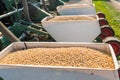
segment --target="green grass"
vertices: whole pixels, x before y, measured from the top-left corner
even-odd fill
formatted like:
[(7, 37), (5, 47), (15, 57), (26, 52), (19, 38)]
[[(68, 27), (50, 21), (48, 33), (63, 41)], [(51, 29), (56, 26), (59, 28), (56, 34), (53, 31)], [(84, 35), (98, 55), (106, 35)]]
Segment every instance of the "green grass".
[(110, 4), (108, 0), (93, 0), (93, 1), (95, 5), (96, 11), (99, 12), (103, 12), (106, 16), (106, 18), (110, 25), (113, 29), (115, 33), (115, 36), (120, 39), (120, 12), (119, 12)]

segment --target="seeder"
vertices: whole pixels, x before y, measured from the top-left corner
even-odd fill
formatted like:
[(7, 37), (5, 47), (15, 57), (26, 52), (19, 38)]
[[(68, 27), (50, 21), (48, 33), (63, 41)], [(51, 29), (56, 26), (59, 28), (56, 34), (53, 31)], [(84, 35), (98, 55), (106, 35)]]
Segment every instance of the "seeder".
[[(0, 53), (2, 54), (6, 54), (6, 52), (10, 52), (8, 46), (10, 47), (9, 45), (15, 42), (19, 42), (14, 44), (23, 47), (26, 45), (26, 41), (28, 46), (30, 42), (38, 42), (38, 46), (34, 46), (37, 45), (36, 43), (30, 43), (31, 48), (31, 44), (35, 47), (37, 47), (41, 45), (39, 42), (43, 42), (43, 43), (47, 46), (49, 46), (49, 44), (57, 46), (57, 45), (64, 46), (65, 46), (67, 42), (67, 45), (71, 46), (75, 43), (76, 46), (77, 44), (82, 45), (79, 43), (92, 43), (94, 44), (101, 43), (100, 46), (104, 47), (104, 43), (106, 48), (106, 43), (110, 44), (113, 49), (112, 56), (114, 52), (114, 54), (117, 58), (118, 59), (119, 59), (120, 51), (120, 41), (119, 39), (115, 37), (115, 33), (114, 31), (107, 20), (105, 14), (100, 12), (96, 14), (95, 6), (92, 2), (92, 0), (0, 0), (0, 33), (0, 50), (2, 50), (7, 47), (8, 51), (4, 50), (5, 51)], [(118, 80), (118, 76), (117, 73), (118, 69), (116, 66), (115, 75), (114, 77), (112, 73), (112, 72), (109, 74), (113, 77), (112, 78), (108, 78), (109, 75), (102, 75), (101, 71), (100, 73), (100, 77), (101, 76), (105, 78), (96, 79), (98, 75), (99, 78), (99, 69), (95, 77), (91, 78), (91, 80)], [(70, 78), (66, 79), (64, 75), (59, 75), (64, 78), (57, 78), (55, 79), (51, 78), (51, 80), (58, 80), (62, 79), (68, 80)], [(44, 70), (44, 66), (39, 70), (39, 68), (35, 66), (36, 67), (31, 67), (36, 69), (35, 71), (40, 70), (41, 72), (43, 67)], [(71, 80), (79, 78), (82, 78), (75, 75)], [(30, 80), (30, 79), (31, 78), (23, 78), (22, 80)], [(75, 70), (75, 72), (69, 74), (69, 76), (75, 73), (79, 74)], [(67, 75), (67, 72), (63, 70), (63, 74)], [(65, 44), (60, 45), (60, 42), (66, 42)], [(88, 69), (87, 69), (85, 74), (88, 78), (90, 76), (86, 74)], [(90, 79), (84, 77), (83, 80), (88, 80)], [(23, 68), (27, 69), (25, 68), (27, 67), (21, 67), (21, 65), (19, 71)], [(89, 45), (91, 48), (92, 44), (85, 45), (85, 46)], [(92, 75), (94, 75), (94, 71), (93, 74), (90, 71), (91, 76)], [(103, 72), (108, 73), (110, 72), (108, 72), (103, 70)], [(58, 70), (55, 70), (56, 72), (53, 74), (56, 74)], [(0, 80), (4, 80), (1, 76)], [(43, 80), (47, 80), (44, 76)], [(52, 74), (52, 72), (51, 71), (50, 73), (46, 75)], [(47, 70), (51, 70), (48, 67)], [(17, 76), (16, 80), (20, 80), (22, 79), (17, 79)], [(116, 62), (115, 60), (115, 65), (117, 65)], [(1, 75), (3, 73), (0, 73), (0, 77)], [(72, 44), (71, 43), (71, 42), (75, 42)], [(110, 52), (111, 48), (110, 49), (108, 52)], [(7, 77), (5, 80), (8, 80)], [(31, 80), (32, 80), (34, 79), (32, 77)], [(44, 43), (45, 42), (47, 42), (47, 44)], [(54, 42), (53, 44), (50, 42)], [(98, 48), (100, 48), (97, 44)], [(49, 47), (53, 47), (55, 46), (51, 46)], [(17, 66), (13, 66), (11, 67), (15, 67)], [(82, 75), (84, 74), (80, 72)], [(11, 78), (11, 79), (15, 79), (15, 78)], [(106, 51), (102, 49), (104, 48), (101, 49), (104, 51)], [(19, 73), (23, 74), (22, 72)], [(58, 44), (55, 43), (58, 42)], [(13, 45), (10, 46), (13, 47)], [(19, 66), (16, 67), (19, 68)], [(58, 69), (59, 72), (59, 67)], [(69, 69), (72, 70), (74, 69)]]

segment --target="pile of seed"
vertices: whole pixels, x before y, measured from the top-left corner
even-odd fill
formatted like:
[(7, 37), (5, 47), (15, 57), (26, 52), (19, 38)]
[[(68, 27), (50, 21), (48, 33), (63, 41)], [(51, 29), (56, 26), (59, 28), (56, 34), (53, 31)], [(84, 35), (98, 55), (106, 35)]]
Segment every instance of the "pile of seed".
[(48, 22), (55, 22), (68, 21), (81, 21), (86, 20), (84, 21), (96, 20), (96, 17), (90, 16), (56, 16), (56, 17), (49, 19)]
[(67, 47), (65, 48), (36, 48), (24, 50), (13, 52), (8, 54), (7, 56), (0, 60), (0, 64), (16, 64), (33, 65), (37, 65), (54, 66), (64, 66), (81, 67), (97, 68), (114, 69), (114, 64), (111, 56), (102, 52), (101, 52), (97, 50), (92, 49), (83, 47)]

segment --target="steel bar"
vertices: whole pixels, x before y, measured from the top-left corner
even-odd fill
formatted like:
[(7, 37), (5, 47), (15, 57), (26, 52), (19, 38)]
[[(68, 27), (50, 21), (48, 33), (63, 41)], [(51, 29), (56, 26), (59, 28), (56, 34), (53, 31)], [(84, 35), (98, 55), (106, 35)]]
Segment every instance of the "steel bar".
[(14, 14), (18, 11), (19, 12), (23, 10), (23, 8), (20, 9), (16, 10), (18, 9), (15, 10), (2, 15), (0, 15), (0, 19), (10, 16)]
[(32, 22), (30, 18), (28, 5), (27, 2), (27, 0), (22, 0), (23, 7), (25, 18), (27, 21)]
[(11, 42), (19, 42), (20, 40), (7, 28), (0, 20), (0, 30), (4, 36), (5, 35)]

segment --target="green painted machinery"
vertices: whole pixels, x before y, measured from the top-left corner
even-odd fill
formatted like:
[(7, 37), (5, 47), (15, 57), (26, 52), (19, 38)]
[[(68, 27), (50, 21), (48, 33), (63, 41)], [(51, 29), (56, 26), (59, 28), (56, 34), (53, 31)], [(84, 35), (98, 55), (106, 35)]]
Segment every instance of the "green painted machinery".
[[(54, 16), (55, 14), (51, 14), (51, 12), (54, 13), (52, 12), (56, 11), (56, 7), (60, 5), (64, 5), (64, 2), (70, 1), (68, 0), (46, 0), (48, 1), (42, 0), (0, 0), (0, 8), (1, 6), (0, 13), (0, 19), (1, 23), (0, 28), (0, 32), (2, 32), (2, 36), (0, 36), (0, 48), (1, 50), (10, 44), (10, 43), (14, 42), (15, 37), (20, 41), (54, 41), (54, 39), (42, 28), (41, 24), (41, 20), (47, 16)], [(46, 7), (47, 9), (47, 10), (45, 9)], [(5, 31), (3, 30), (6, 29)], [(10, 38), (11, 37), (13, 38)]]

